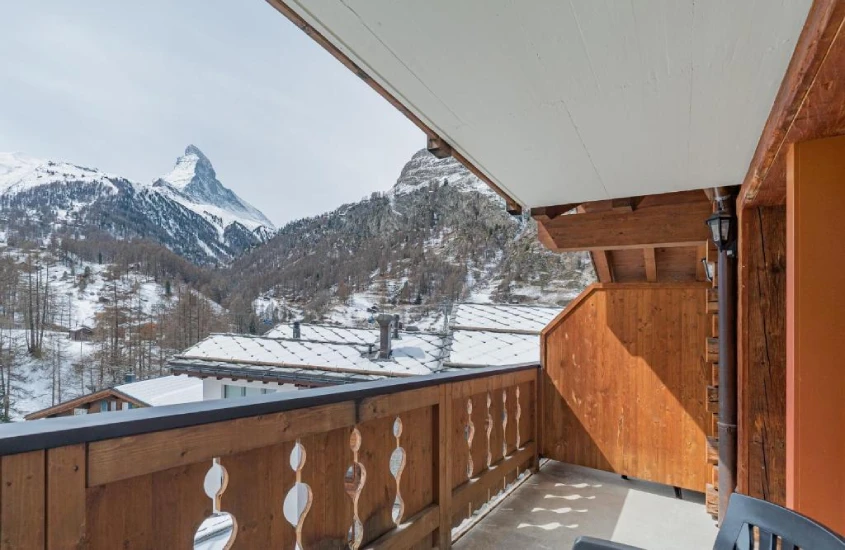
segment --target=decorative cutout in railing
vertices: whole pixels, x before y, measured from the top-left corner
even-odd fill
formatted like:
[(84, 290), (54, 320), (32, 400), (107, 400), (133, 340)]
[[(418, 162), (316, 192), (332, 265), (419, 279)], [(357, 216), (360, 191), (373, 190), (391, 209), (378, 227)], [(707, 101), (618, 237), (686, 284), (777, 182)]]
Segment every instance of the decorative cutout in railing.
[(225, 468), (220, 464), (220, 459), (215, 457), (204, 479), (204, 492), (212, 501), (212, 514), (202, 522), (194, 536), (194, 550), (227, 550), (231, 548), (235, 540), (237, 532), (237, 524), (233, 515), (221, 511), (221, 498), (228, 484), (228, 475)]
[(390, 462), (390, 470), (392, 475), (396, 481), (396, 494), (392, 510), (392, 519), (397, 526), (401, 524), (405, 509), (405, 504), (401, 494), (401, 477), (406, 464), (406, 454), (404, 449), (400, 444), (400, 439), (403, 429), (403, 424), (401, 418), (396, 417), (392, 429), (393, 435), (396, 441), (396, 447), (391, 455)]
[[(10, 548), (71, 547), (83, 540), (92, 548), (111, 548), (125, 540), (140, 548), (179, 548), (194, 536), (193, 550), (226, 550), (230, 548), (319, 548), (323, 547), (448, 548), (453, 527), (485, 508), (491, 497), (537, 462), (535, 403), (538, 370), (532, 366), (487, 369), (311, 391), (305, 390), (251, 404), (219, 402), (141, 409), (122, 415), (64, 419), (73, 430), (52, 421), (0, 427), (0, 475), (3, 542)], [(507, 390), (507, 422), (499, 423), (502, 391)], [(503, 439), (507, 441), (507, 454), (500, 453)], [(476, 429), (487, 432), (476, 441)], [(181, 513), (172, 513), (176, 502)]]
[(467, 452), (468, 450), (467, 458), (466, 475), (467, 479), (471, 479), (473, 475), (474, 467), (472, 456), (472, 444), (475, 433), (475, 427), (472, 418), (473, 405), (471, 397), (467, 401), (466, 411), (467, 409), (467, 422), (465, 426), (465, 437), (467, 445)]
[(492, 403), (492, 395), (488, 390), (486, 397), (486, 401), (487, 411), (485, 423), (486, 429), (486, 443), (487, 447), (486, 462), (486, 466), (489, 468), (492, 464), (491, 434), (493, 427), (493, 420), (491, 411)]
[(364, 528), (359, 516), (359, 512), (358, 503), (360, 495), (366, 481), (366, 469), (358, 460), (358, 455), (361, 445), (362, 440), (360, 432), (357, 428), (353, 428), (350, 436), (349, 445), (353, 453), (353, 463), (349, 467), (345, 475), (344, 482), (345, 490), (351, 499), (353, 504), (353, 521), (348, 531), (347, 538), (347, 543), (351, 549), (357, 550), (363, 541)]
[(518, 450), (522, 448), (521, 443), (520, 426), (521, 412), (520, 393), (520, 389), (518, 385), (515, 390), (515, 403), (516, 407), (515, 416), (515, 426), (516, 430), (515, 445), (516, 449)]
[(302, 537), (302, 531), (304, 523), (312, 504), (313, 495), (310, 486), (302, 481), (302, 473), (307, 457), (305, 447), (297, 440), (290, 454), (290, 466), (296, 475), (296, 481), (285, 497), (283, 505), (283, 511), (285, 519), (295, 528), (296, 536), (296, 549), (301, 550), (303, 546)]
[(502, 456), (508, 456), (508, 447), (506, 435), (507, 433), (508, 416), (507, 411), (507, 389), (502, 389), (502, 433), (504, 434), (502, 440)]

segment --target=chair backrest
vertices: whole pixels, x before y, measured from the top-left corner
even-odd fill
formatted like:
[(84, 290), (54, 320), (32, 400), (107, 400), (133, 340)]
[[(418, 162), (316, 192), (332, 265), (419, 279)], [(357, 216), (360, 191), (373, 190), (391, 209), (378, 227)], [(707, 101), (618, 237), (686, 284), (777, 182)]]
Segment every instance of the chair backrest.
[[(714, 546), (714, 550), (733, 550), (737, 549), (784, 550), (845, 550), (845, 539), (824, 526), (796, 512), (771, 503), (736, 493), (730, 499), (728, 508)], [(755, 546), (752, 527), (757, 527), (759, 534), (759, 546)]]

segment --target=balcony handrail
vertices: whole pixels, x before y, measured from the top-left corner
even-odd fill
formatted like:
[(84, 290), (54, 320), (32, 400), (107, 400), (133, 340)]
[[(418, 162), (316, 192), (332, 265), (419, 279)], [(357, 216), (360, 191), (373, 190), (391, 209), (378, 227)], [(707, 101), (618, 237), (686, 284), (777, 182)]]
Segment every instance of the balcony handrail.
[(396, 379), (388, 379), (240, 398), (233, 400), (217, 400), (133, 409), (126, 411), (44, 419), (0, 425), (0, 456), (54, 448), (219, 422), (352, 401), (434, 386), (539, 368), (539, 362), (534, 362), (461, 371), (446, 372)]

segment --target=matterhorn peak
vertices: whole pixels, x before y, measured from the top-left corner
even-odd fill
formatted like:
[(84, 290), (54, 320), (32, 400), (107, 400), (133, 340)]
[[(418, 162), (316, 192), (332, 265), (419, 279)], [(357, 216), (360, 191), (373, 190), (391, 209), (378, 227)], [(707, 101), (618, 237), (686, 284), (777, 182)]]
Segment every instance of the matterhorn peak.
[(183, 155), (179, 157), (173, 170), (156, 181), (154, 185), (161, 193), (171, 189), (177, 192), (171, 197), (185, 206), (221, 222), (225, 227), (236, 220), (250, 230), (263, 226), (273, 229), (273, 224), (259, 211), (238, 196), (219, 181), (210, 160), (196, 145), (191, 144), (186, 147)]

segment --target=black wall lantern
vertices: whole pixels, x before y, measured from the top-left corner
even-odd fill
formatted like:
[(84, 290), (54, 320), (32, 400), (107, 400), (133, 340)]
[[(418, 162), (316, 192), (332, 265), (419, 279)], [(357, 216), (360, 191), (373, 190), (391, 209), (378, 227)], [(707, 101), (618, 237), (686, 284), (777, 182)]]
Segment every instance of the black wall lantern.
[(735, 217), (721, 209), (720, 211), (713, 214), (706, 220), (711, 232), (711, 237), (720, 252), (725, 251), (732, 251), (736, 236)]

